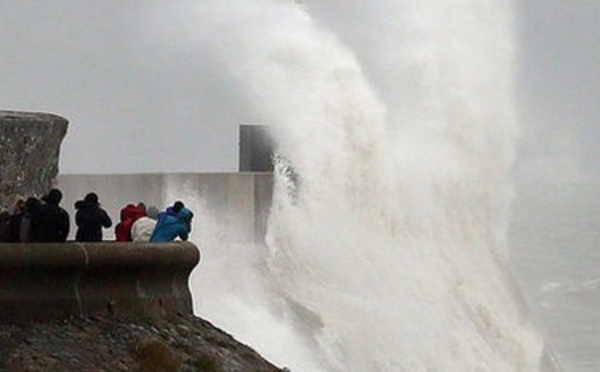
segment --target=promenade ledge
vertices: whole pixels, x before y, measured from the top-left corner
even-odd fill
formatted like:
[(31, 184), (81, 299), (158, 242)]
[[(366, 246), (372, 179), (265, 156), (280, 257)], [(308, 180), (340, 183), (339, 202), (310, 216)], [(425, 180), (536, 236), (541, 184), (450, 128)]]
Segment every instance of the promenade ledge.
[(42, 321), (62, 319), (78, 316), (112, 316), (125, 319), (154, 319), (176, 314), (193, 314), (192, 300), (188, 284), (190, 273), (200, 260), (200, 252), (194, 244), (189, 242), (143, 243), (100, 242), (96, 243), (67, 242), (47, 244), (36, 243), (28, 244), (0, 244), (0, 323), (12, 323), (26, 321)]

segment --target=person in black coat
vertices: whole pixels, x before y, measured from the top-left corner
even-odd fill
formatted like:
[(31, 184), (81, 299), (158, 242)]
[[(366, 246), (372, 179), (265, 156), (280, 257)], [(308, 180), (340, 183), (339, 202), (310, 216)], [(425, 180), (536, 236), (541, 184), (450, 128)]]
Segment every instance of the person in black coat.
[(8, 221), (8, 241), (14, 243), (20, 242), (20, 235), (22, 219), (26, 212), (26, 203), (25, 199), (20, 198), (16, 203), (13, 212), (10, 217)]
[(40, 205), (37, 209), (37, 213), (35, 214), (32, 228), (33, 240), (39, 242), (62, 242), (66, 241), (70, 228), (69, 214), (59, 205), (62, 198), (62, 192), (57, 189), (53, 189), (41, 199), (46, 203)]
[(98, 195), (92, 192), (87, 194), (83, 200), (80, 200), (75, 203), (75, 207), (77, 211), (75, 215), (75, 221), (78, 228), (76, 234), (76, 241), (84, 241), (88, 242), (97, 241), (102, 241), (102, 227), (109, 228), (112, 226), (112, 221), (105, 210), (100, 207), (100, 203), (98, 201)]
[(20, 199), (17, 203), (15, 210), (9, 221), (9, 241), (17, 243), (27, 243), (35, 241), (34, 230), (36, 227), (36, 216), (41, 203), (39, 199), (35, 197), (30, 197), (26, 200)]
[(1, 211), (0, 214), (0, 242), (9, 242), (10, 240), (10, 232), (9, 225), (11, 214), (7, 211)]

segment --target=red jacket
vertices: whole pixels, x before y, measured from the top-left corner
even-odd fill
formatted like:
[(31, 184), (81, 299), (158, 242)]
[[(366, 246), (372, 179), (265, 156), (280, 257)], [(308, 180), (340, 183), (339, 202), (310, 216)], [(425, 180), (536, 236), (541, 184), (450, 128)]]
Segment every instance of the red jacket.
[(132, 241), (131, 232), (131, 227), (136, 220), (146, 215), (145, 211), (142, 208), (132, 204), (128, 204), (128, 205), (121, 209), (120, 216), (120, 222), (116, 225), (115, 229), (116, 241)]

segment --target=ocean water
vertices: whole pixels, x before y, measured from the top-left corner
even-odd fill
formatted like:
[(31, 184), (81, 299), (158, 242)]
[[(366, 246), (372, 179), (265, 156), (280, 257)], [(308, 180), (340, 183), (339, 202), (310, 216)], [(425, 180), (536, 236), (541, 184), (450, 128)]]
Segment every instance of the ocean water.
[(513, 103), (513, 13), (506, 1), (466, 2), (459, 5), (433, 0), (425, 2), (379, 2), (378, 14), (389, 20), (368, 31), (373, 37), (395, 35), (398, 45), (386, 37), (371, 59), (312, 17), (310, 10), (285, 3), (265, 2), (284, 22), (267, 22), (261, 29), (260, 43), (242, 46), (234, 71), (258, 122), (268, 126), (278, 148), (273, 201), (264, 244), (244, 244), (216, 220), (204, 215), (198, 238), (200, 247), (219, 247), (219, 252), (206, 251), (203, 278), (193, 282), (198, 294), (197, 313), (214, 321), (277, 363), (298, 371), (499, 371), (551, 371), (545, 337), (512, 272), (509, 240), (514, 184), (510, 177), (519, 130)]
[[(366, 287), (376, 282), (381, 287), (400, 274), (383, 274), (402, 265), (375, 259), (382, 255), (380, 241), (357, 242), (365, 247), (360, 259), (355, 262), (345, 262), (344, 253), (308, 251), (318, 260), (330, 260), (322, 269), (306, 260), (288, 273), (307, 272), (293, 278), (301, 289), (308, 284), (309, 288), (298, 293), (318, 290), (325, 295), (314, 297), (310, 306), (294, 293), (286, 294), (278, 278), (287, 275), (287, 268), (270, 267), (274, 247), (249, 242), (248, 225), (253, 223), (239, 216), (232, 207), (224, 214), (215, 211), (222, 192), (208, 193), (206, 188), (212, 176), (203, 174), (201, 183), (196, 175), (168, 175), (163, 178), (131, 175), (109, 176), (59, 176), (59, 186), (65, 193), (67, 207), (92, 187), (103, 196), (103, 205), (115, 214), (124, 203), (140, 198), (166, 205), (181, 198), (196, 214), (192, 238), (202, 251), (202, 261), (193, 274), (191, 282), (196, 312), (252, 346), (275, 363), (288, 366), (297, 371), (357, 370), (353, 365), (347, 365), (342, 349), (355, 342), (351, 333), (341, 332), (336, 338), (328, 335), (335, 330), (328, 319), (333, 313), (345, 331), (356, 329), (355, 322), (377, 330), (379, 320), (386, 329), (376, 331), (394, 348), (394, 336), (401, 335), (394, 327), (386, 327), (386, 322), (402, 322), (420, 332), (425, 314), (397, 315), (395, 310), (371, 320), (368, 313), (381, 314), (394, 308), (395, 302), (387, 300), (385, 292), (357, 286), (349, 281), (359, 277)], [(504, 277), (506, 286), (516, 281), (517, 292), (510, 302), (524, 309), (522, 315), (565, 372), (589, 372), (598, 370), (599, 362), (600, 317), (597, 311), (600, 301), (598, 267), (598, 244), (600, 205), (597, 184), (518, 184), (511, 204), (508, 237), (510, 276)], [(412, 295), (424, 299), (422, 309), (448, 301), (452, 291), (435, 301), (431, 301), (431, 289), (421, 286), (424, 292)], [(365, 230), (341, 233), (342, 248), (351, 247), (362, 236), (373, 238)], [(352, 353), (374, 355), (385, 361), (388, 357), (372, 346), (364, 347), (361, 342), (372, 342), (365, 337), (358, 340), (359, 350)], [(426, 266), (414, 269), (429, 272), (428, 265), (437, 270), (446, 270), (444, 261), (426, 260), (409, 262)], [(280, 203), (290, 200), (292, 208), (298, 207), (301, 188), (295, 191), (287, 187)], [(297, 211), (285, 218), (299, 218), (291, 228), (305, 229), (304, 213)], [(403, 299), (402, 285), (383, 287), (394, 296)], [(453, 343), (441, 339), (428, 341), (437, 351)], [(139, 188), (153, 179), (164, 186), (159, 192), (154, 188)], [(330, 218), (330, 224), (343, 226), (345, 218)], [(489, 280), (490, 272), (482, 269), (479, 280)], [(468, 370), (499, 370), (492, 365)], [(449, 314), (466, 320), (473, 314)], [(325, 272), (315, 279), (309, 275), (331, 269), (333, 273)], [(393, 366), (387, 370), (420, 370)], [(338, 307), (337, 301), (347, 301), (350, 305)], [(534, 370), (548, 371), (541, 363)], [(107, 231), (106, 239), (113, 239), (113, 231)], [(338, 272), (347, 279), (341, 280), (333, 276)], [(334, 225), (326, 225), (328, 231), (337, 231)], [(359, 275), (370, 268), (375, 274)], [(246, 203), (233, 203), (241, 209)], [(241, 221), (243, 226), (239, 229), (235, 221)], [(519, 366), (508, 370), (525, 370)], [(272, 270), (284, 271), (273, 275)], [(376, 371), (380, 362), (374, 361)], [(470, 342), (479, 342), (475, 336)], [(407, 271), (407, 277), (415, 274)]]
[(518, 197), (513, 208), (513, 222), (510, 229), (510, 240), (513, 266), (536, 318), (564, 371), (591, 372), (600, 370), (600, 271), (598, 264), (600, 257), (600, 198), (598, 185), (593, 183), (578, 183), (546, 184), (520, 184)]
[[(599, 257), (600, 205), (597, 184), (525, 184), (517, 187), (510, 214), (511, 220), (509, 228), (510, 268), (526, 306), (525, 314), (562, 372), (596, 372), (600, 365), (600, 316), (597, 311), (600, 304), (600, 278), (597, 264)], [(343, 341), (340, 335), (332, 342), (339, 350), (324, 349), (322, 344), (330, 341), (316, 340), (327, 319), (315, 311), (321, 301), (330, 307), (339, 295), (351, 304), (334, 310), (356, 322), (366, 322), (355, 310), (362, 305), (373, 311), (389, 311), (395, 304), (375, 300), (370, 288), (355, 298), (347, 291), (341, 291), (346, 281), (340, 281), (332, 291), (316, 298), (312, 309), (281, 293), (278, 282), (274, 284), (268, 268), (269, 250), (267, 246), (237, 241), (231, 225), (224, 225), (209, 215), (203, 215), (202, 200), (197, 198), (197, 190), (183, 187), (184, 196), (199, 214), (193, 237), (202, 249), (203, 259), (192, 281), (197, 313), (206, 317), (252, 346), (277, 364), (301, 371), (360, 370), (346, 363), (339, 349)], [(402, 316), (392, 311), (378, 319), (367, 319), (367, 327), (373, 327), (377, 321), (403, 322), (421, 332), (423, 315)], [(546, 371), (541, 364), (532, 368), (484, 366), (467, 366), (465, 370), (495, 371), (500, 370), (533, 370)], [(441, 370), (436, 367), (421, 369), (417, 367), (381, 367), (375, 362), (371, 370), (407, 371), (420, 370)], [(385, 330), (373, 337), (384, 338), (395, 348), (394, 340), (386, 332), (395, 332), (395, 326), (388, 327), (384, 322)], [(342, 276), (353, 276), (363, 263), (348, 263), (348, 271), (341, 272)], [(429, 340), (436, 351), (448, 347), (443, 339)], [(374, 270), (381, 273), (399, 265), (391, 261)], [(173, 185), (172, 197), (181, 196), (182, 185)], [(345, 257), (334, 257), (330, 266), (341, 265)], [(362, 346), (355, 353), (378, 353)], [(353, 330), (357, 325), (343, 324), (342, 329)], [(309, 266), (302, 269), (308, 272), (317, 270)], [(324, 284), (318, 292), (329, 292)], [(490, 274), (483, 271), (481, 281)], [(338, 357), (340, 361), (332, 364), (331, 359)], [(388, 356), (375, 354), (383, 360)], [(514, 301), (521, 302), (519, 294)], [(374, 280), (362, 279), (369, 284)], [(351, 332), (341, 332), (346, 336)]]

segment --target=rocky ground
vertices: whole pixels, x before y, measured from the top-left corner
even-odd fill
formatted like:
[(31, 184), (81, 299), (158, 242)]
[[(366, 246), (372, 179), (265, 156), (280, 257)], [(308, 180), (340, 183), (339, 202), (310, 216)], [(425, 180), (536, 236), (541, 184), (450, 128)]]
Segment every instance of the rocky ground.
[(262, 358), (254, 351), (203, 319), (191, 316), (176, 316), (168, 320), (128, 321), (104, 317), (77, 318), (52, 322), (13, 324), (0, 325), (0, 371), (30, 372), (37, 371), (138, 371), (142, 372), (193, 371), (220, 372), (282, 372), (288, 370), (278, 368)]

